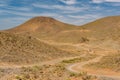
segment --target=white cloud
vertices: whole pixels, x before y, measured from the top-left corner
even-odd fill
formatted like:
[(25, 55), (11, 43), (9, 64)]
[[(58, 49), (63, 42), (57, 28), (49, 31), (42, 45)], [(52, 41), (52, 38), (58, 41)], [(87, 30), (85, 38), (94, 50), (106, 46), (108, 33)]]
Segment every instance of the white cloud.
[(82, 16), (78, 15), (68, 15), (68, 17), (80, 19), (89, 19), (89, 18), (93, 19), (94, 18), (95, 19), (101, 17), (101, 15), (97, 14), (95, 15), (91, 14), (87, 14), (85, 15), (80, 15)]
[(120, 2), (120, 0), (91, 0), (95, 3), (99, 3), (108, 2)]
[(92, 20), (80, 19), (76, 18), (72, 18), (64, 16), (62, 17), (58, 17), (57, 19), (63, 22), (76, 25), (82, 25), (86, 23), (91, 21)]
[(8, 6), (8, 4), (9, 4), (11, 0), (0, 0), (0, 7)]
[[(70, 6), (56, 5), (50, 5), (52, 6), (48, 5), (43, 5), (37, 4), (33, 4), (34, 7), (42, 8), (46, 9), (50, 9), (63, 10), (62, 12), (65, 13), (67, 13), (68, 11), (68, 14), (70, 10), (70, 14), (72, 11), (72, 13), (86, 10), (87, 9), (89, 8), (87, 7), (80, 7)], [(66, 11), (67, 11), (67, 12), (66, 12)]]
[(95, 3), (101, 3), (105, 1), (103, 0), (92, 0), (94, 4)]
[[(4, 9), (5, 11), (6, 9), (9, 10), (13, 11), (11, 10), (16, 11), (31, 11), (32, 9), (32, 7), (29, 7), (25, 6), (27, 7), (23, 7), (11, 6), (10, 7), (9, 2), (5, 2), (4, 0), (4, 2), (0, 1), (0, 7)], [(1, 8), (1, 10), (2, 10), (2, 9)]]
[(10, 6), (5, 8), (11, 10), (16, 11), (31, 11), (33, 9), (30, 7), (16, 7)]
[[(93, 21), (102, 17), (104, 16), (100, 14), (84, 14), (82, 15), (68, 15), (68, 17), (72, 20), (71, 23), (78, 25), (82, 25), (89, 22)], [(70, 21), (69, 20), (69, 22), (70, 22)]]
[(4, 4), (0, 4), (0, 7), (7, 6)]
[(114, 3), (116, 4), (111, 4), (114, 6), (120, 6), (120, 3)]
[[(4, 18), (0, 19), (0, 23), (1, 21), (0, 26), (1, 24), (0, 29), (2, 30), (11, 28), (19, 25), (32, 18), (36, 16), (46, 16), (50, 17), (57, 18), (57, 16), (61, 17), (57, 14), (52, 13), (54, 14), (51, 13), (25, 13), (17, 12), (13, 11), (15, 12), (9, 11), (7, 12), (10, 14), (14, 14), (20, 16), (18, 17), (12, 17)], [(8, 24), (5, 24), (6, 23)]]
[(106, 0), (106, 2), (120, 2), (120, 0)]
[(76, 4), (78, 2), (75, 0), (58, 0), (68, 5)]
[[(17, 26), (21, 24), (27, 20), (29, 19), (25, 17), (11, 17), (13, 18), (9, 17), (9, 18), (5, 18), (1, 19), (0, 20), (1, 23), (0, 24), (1, 25), (0, 28), (2, 30), (11, 28)], [(6, 23), (8, 24), (5, 24)]]
[(58, 17), (58, 14), (54, 13), (46, 13), (48, 12), (42, 13), (38, 13), (30, 12), (32, 13), (26, 12), (21, 12), (15, 11), (5, 10), (1, 10), (2, 13), (7, 13), (14, 14), (20, 16), (29, 17), (42, 16), (48, 16), (53, 17), (57, 15)]

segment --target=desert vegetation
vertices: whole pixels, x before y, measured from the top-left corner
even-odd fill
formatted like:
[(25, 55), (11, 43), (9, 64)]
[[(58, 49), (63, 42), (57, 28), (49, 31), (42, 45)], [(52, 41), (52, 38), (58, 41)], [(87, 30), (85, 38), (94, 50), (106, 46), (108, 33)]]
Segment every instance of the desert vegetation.
[[(80, 71), (82, 72), (78, 73), (74, 73), (67, 70), (66, 67), (68, 65), (72, 63), (67, 63), (63, 61), (54, 65), (49, 65), (37, 66), (27, 67), (23, 67), (18, 70), (21, 72), (11, 75), (9, 78), (9, 80), (14, 80), (12, 79), (19, 80), (57, 80), (55, 79), (60, 80), (72, 80), (76, 79), (83, 80), (96, 80), (98, 79), (94, 76), (88, 75), (87, 72)], [(80, 62), (88, 60), (94, 57), (93, 55), (88, 55), (91, 57), (85, 57), (87, 58), (81, 57), (80, 56), (79, 61)], [(76, 58), (72, 60), (75, 60), (74, 62), (77, 62), (78, 62), (78, 61), (76, 61)], [(71, 61), (71, 59), (69, 60), (67, 61)]]
[(96, 63), (94, 63), (87, 65), (89, 67), (98, 69), (99, 68), (104, 69), (108, 69), (112, 70), (116, 72), (120, 72), (120, 52), (112, 54), (109, 54), (107, 55), (102, 58), (101, 61), (100, 61)]
[(95, 55), (91, 54), (86, 54), (86, 58), (85, 56), (78, 58), (71, 59), (67, 60), (63, 60), (62, 63), (67, 64), (75, 63), (85, 61), (95, 58), (97, 55), (93, 54)]
[(69, 52), (58, 49), (54, 47), (43, 42), (37, 40), (37, 39), (30, 36), (23, 36), (15, 34), (7, 33), (0, 32), (0, 62), (6, 63), (21, 64), (35, 63), (45, 60), (43, 61), (48, 60), (49, 60), (62, 57), (68, 56), (71, 55), (69, 56), (73, 56), (76, 55)]
[(14, 76), (14, 79), (19, 80), (35, 80), (39, 79), (42, 80), (40, 79), (45, 80), (57, 80), (55, 79), (60, 80), (72, 80), (76, 79), (85, 80), (95, 80), (96, 77), (94, 77), (89, 75), (88, 76), (86, 72), (80, 72), (79, 74), (73, 73), (70, 72), (66, 70), (64, 66), (59, 64), (60, 65), (53, 65), (55, 66), (49, 65), (44, 65), (43, 68), (42, 68), (38, 66), (33, 67), (29, 68), (22, 68), (23, 73), (19, 74), (21, 75), (17, 75), (10, 77), (13, 78)]

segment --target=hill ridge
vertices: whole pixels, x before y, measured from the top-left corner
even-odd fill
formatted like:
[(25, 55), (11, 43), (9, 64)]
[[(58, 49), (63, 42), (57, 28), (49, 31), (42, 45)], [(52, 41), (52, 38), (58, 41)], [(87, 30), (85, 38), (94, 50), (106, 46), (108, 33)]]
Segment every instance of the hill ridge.
[(18, 26), (4, 31), (11, 32), (36, 32), (34, 31), (41, 32), (41, 31), (44, 32), (42, 31), (46, 32), (50, 31), (55, 32), (53, 31), (58, 31), (71, 28), (75, 25), (68, 24), (55, 19), (50, 17), (38, 16), (36, 17), (35, 17)]

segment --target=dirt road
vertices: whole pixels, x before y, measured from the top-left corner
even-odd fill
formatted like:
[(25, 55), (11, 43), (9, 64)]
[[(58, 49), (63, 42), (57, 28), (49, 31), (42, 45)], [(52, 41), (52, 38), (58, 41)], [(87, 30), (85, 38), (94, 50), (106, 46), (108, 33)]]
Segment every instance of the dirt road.
[[(100, 56), (95, 58), (91, 60), (79, 63), (75, 63), (70, 65), (66, 67), (67, 69), (68, 70), (75, 73), (79, 73), (81, 70), (82, 72), (83, 66), (87, 65), (85, 64), (94, 63), (100, 61), (103, 56), (103, 55)], [(87, 74), (92, 75), (98, 77), (99, 80), (120, 80), (120, 76), (117, 76), (105, 75), (93, 74), (89, 73)]]

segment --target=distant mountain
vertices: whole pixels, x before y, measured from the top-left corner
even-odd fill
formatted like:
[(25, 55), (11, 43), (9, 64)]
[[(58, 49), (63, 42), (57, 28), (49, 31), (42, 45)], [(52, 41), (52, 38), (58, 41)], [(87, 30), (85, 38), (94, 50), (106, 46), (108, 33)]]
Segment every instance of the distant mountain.
[(15, 32), (20, 33), (22, 32), (26, 34), (25, 32), (27, 32), (35, 37), (42, 38), (40, 39), (52, 40), (58, 42), (76, 43), (78, 43), (92, 41), (96, 41), (113, 40), (118, 40), (116, 41), (120, 40), (120, 16), (112, 16), (103, 18), (97, 20), (81, 26), (76, 26), (68, 24), (61, 22), (49, 17), (37, 17), (33, 18), (30, 20), (21, 25), (11, 29), (7, 30), (9, 32)]
[(52, 38), (57, 41), (64, 42), (75, 42), (80, 43), (81, 41), (81, 39), (85, 38), (88, 42), (88, 40), (90, 41), (94, 41), (98, 40), (96, 41), (100, 40), (98, 41), (109, 40), (113, 40), (117, 41), (120, 40), (120, 16), (112, 16), (103, 18), (97, 20), (81, 26), (80, 25), (78, 30), (78, 28), (75, 30), (64, 31), (54, 36), (56, 37)]
[(100, 19), (99, 19), (95, 21), (82, 26), (79, 26), (82, 28), (90, 31), (90, 33), (88, 35), (93, 37), (107, 39), (105, 38), (110, 39), (112, 39), (110, 38), (115, 39), (120, 38), (120, 16), (109, 16), (111, 17), (107, 17)]
[(46, 39), (50, 38), (55, 35), (62, 31), (69, 30), (73, 30), (79, 27), (77, 27), (77, 26), (61, 22), (55, 19), (50, 17), (45, 17), (41, 16), (39, 17), (35, 17), (18, 26), (11, 29), (5, 30), (5, 33), (7, 31), (8, 32), (20, 34), (26, 35), (30, 34), (34, 36), (34, 37), (43, 38), (48, 38)]
[(106, 31), (120, 28), (120, 16), (108, 16), (110, 17), (105, 17), (92, 22), (84, 25), (79, 27), (83, 27), (87, 29), (94, 30), (108, 30)]
[(18, 26), (14, 28), (8, 30), (6, 31), (13, 32), (18, 32), (16, 33), (23, 32), (39, 32), (43, 33), (41, 32), (45, 33), (54, 32), (58, 32), (62, 30), (67, 30), (72, 28), (72, 30), (74, 25), (67, 24), (59, 21), (53, 18), (48, 17), (44, 17), (40, 16), (42, 17), (35, 17)]

